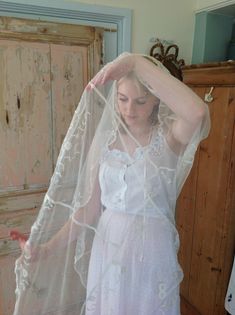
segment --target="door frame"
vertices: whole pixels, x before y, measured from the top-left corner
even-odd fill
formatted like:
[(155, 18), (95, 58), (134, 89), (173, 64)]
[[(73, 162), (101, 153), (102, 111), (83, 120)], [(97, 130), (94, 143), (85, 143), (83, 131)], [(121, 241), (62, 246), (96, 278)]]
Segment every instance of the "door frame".
[(132, 9), (109, 7), (111, 6), (85, 4), (77, 2), (71, 2), (64, 0), (49, 1), (47, 0), (37, 0), (36, 5), (34, 0), (14, 0), (2, 1), (0, 0), (0, 15), (14, 17), (29, 19), (39, 19), (43, 21), (50, 21), (73, 24), (86, 25), (99, 27), (103, 27), (107, 29), (116, 29), (117, 33), (117, 50), (114, 54), (118, 55), (124, 51), (131, 51), (131, 35), (132, 13)]

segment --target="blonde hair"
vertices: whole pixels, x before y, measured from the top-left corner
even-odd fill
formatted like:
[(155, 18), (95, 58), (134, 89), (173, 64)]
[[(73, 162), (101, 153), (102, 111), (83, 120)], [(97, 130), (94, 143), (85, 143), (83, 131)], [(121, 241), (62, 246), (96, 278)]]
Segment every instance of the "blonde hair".
[(146, 94), (148, 94), (152, 95), (149, 91), (139, 80), (136, 75), (133, 71), (128, 72), (125, 76), (121, 77), (118, 81), (118, 87), (123, 81), (124, 80), (131, 80), (133, 83), (138, 89), (140, 91), (142, 90), (146, 92)]
[[(136, 75), (133, 71), (129, 71), (125, 76), (121, 77), (118, 81), (118, 87), (124, 80), (128, 80), (132, 81), (139, 91), (143, 91), (146, 92), (146, 95), (152, 96), (158, 100), (157, 104), (155, 105), (151, 114), (149, 117), (149, 121), (152, 126), (155, 126), (158, 122), (158, 116), (159, 104), (160, 100), (147, 89), (140, 81)], [(120, 130), (121, 132), (125, 132), (123, 127), (120, 126)], [(121, 116), (122, 122), (126, 125), (125, 121), (124, 121)]]

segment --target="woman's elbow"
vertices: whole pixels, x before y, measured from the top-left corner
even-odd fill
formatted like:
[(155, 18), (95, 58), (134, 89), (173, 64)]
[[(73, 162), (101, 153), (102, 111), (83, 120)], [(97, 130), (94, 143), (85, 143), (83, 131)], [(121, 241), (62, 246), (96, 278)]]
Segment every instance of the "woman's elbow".
[(198, 123), (200, 123), (205, 117), (208, 111), (208, 107), (206, 103), (202, 102), (201, 101), (200, 106), (197, 106), (197, 108), (194, 114), (194, 121)]

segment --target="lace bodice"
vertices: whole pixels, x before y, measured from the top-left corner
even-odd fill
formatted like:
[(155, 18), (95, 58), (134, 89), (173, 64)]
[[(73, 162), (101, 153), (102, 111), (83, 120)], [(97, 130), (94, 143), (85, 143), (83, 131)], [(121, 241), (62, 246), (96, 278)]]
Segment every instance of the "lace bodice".
[(167, 214), (168, 218), (173, 218), (176, 198), (175, 170), (178, 158), (175, 153), (171, 151), (162, 132), (156, 130), (149, 145), (144, 147), (137, 147), (132, 157), (126, 152), (115, 149), (110, 150), (108, 146), (105, 147), (100, 164), (99, 179), (101, 190), (101, 201), (104, 207), (113, 210), (136, 214), (145, 214), (149, 216), (156, 216), (161, 213)]

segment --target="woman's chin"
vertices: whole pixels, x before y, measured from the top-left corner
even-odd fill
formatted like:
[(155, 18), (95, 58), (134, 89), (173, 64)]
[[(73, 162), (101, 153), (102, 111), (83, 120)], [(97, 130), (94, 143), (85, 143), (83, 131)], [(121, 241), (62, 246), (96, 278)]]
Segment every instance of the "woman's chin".
[(138, 125), (138, 122), (136, 118), (125, 118), (125, 122), (128, 127), (129, 127), (133, 126)]

